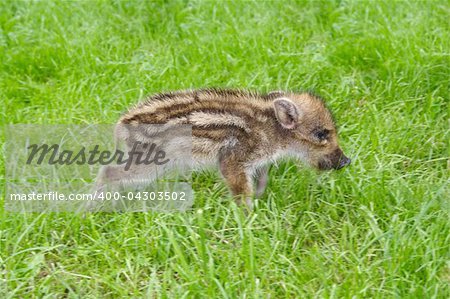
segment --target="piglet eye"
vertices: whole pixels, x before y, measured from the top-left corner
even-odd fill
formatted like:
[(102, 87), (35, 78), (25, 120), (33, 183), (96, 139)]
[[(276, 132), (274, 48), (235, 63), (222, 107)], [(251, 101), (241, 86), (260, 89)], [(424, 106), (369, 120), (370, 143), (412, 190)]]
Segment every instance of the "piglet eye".
[(329, 130), (325, 129), (321, 130), (320, 130), (315, 133), (315, 135), (318, 139), (322, 141), (323, 140), (324, 140), (328, 137), (329, 133)]

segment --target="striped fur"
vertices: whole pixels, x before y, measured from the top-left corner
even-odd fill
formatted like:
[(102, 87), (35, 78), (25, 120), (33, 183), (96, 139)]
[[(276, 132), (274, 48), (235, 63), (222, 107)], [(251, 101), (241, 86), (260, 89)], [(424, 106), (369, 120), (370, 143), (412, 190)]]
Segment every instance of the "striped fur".
[[(119, 126), (134, 126), (146, 124), (157, 124), (167, 127), (175, 126), (179, 124), (188, 124), (192, 126), (192, 152), (194, 159), (194, 164), (202, 166), (208, 164), (218, 165), (233, 194), (238, 196), (238, 200), (250, 205), (249, 198), (253, 192), (252, 177), (261, 172), (265, 165), (285, 156), (294, 156), (315, 167), (326, 169), (339, 167), (343, 158), (347, 159), (338, 146), (336, 129), (331, 115), (320, 98), (310, 93), (295, 93), (279, 91), (263, 94), (239, 90), (204, 89), (156, 94), (132, 108), (119, 119)], [(118, 139), (130, 139), (130, 133), (118, 130)], [(177, 148), (170, 149), (175, 153)], [(263, 170), (263, 177), (267, 177)], [(258, 185), (258, 191), (262, 186)]]

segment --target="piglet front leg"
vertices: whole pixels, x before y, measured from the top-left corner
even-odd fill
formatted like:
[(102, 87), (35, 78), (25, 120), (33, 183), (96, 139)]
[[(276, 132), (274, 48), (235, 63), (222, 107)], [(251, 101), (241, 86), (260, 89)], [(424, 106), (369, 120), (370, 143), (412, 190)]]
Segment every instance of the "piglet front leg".
[(249, 211), (253, 210), (252, 195), (253, 197), (253, 190), (250, 177), (246, 169), (243, 164), (232, 156), (230, 157), (221, 157), (219, 160), (220, 170), (228, 186), (238, 205), (245, 205)]

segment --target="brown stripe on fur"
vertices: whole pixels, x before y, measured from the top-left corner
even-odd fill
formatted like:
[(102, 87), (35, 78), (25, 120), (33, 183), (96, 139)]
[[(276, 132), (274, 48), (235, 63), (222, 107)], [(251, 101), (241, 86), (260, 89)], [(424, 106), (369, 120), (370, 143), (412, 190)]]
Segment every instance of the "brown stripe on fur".
[(149, 124), (162, 124), (173, 118), (188, 115), (194, 112), (201, 112), (213, 114), (219, 114), (228, 113), (242, 118), (246, 121), (250, 121), (251, 122), (264, 117), (273, 117), (274, 115), (273, 111), (267, 109), (265, 110), (257, 110), (253, 108), (247, 107), (237, 103), (233, 103), (233, 105), (228, 105), (224, 107), (224, 105), (218, 102), (212, 102), (207, 105), (190, 105), (182, 104), (174, 105), (165, 109), (159, 109), (152, 113), (139, 113), (129, 116), (125, 115), (122, 119), (122, 123), (128, 124), (134, 121)]
[[(266, 102), (262, 97), (255, 93), (237, 90), (206, 89), (207, 90), (193, 91), (175, 92), (158, 94), (151, 97), (143, 103), (139, 104), (124, 115), (123, 120), (127, 123), (131, 122), (131, 118), (147, 122), (154, 121), (161, 124), (165, 119), (169, 119), (181, 115), (186, 115), (191, 112), (203, 109), (218, 110), (215, 112), (228, 112), (238, 115), (238, 114), (245, 115), (251, 118), (260, 113), (267, 114), (264, 108), (260, 104)], [(134, 116), (136, 114), (150, 114), (156, 114), (149, 117)]]
[(223, 126), (211, 127), (206, 128), (204, 127), (193, 126), (192, 129), (192, 135), (195, 137), (201, 138), (205, 138), (217, 141), (222, 141), (226, 139), (235, 136), (233, 137), (243, 136), (247, 135), (244, 130), (234, 127), (227, 127)]

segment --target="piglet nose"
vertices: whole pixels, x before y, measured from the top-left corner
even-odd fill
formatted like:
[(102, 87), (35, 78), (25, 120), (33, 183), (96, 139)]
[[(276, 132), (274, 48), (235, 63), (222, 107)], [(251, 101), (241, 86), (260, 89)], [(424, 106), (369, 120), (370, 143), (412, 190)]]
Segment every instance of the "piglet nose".
[(340, 161), (339, 168), (342, 168), (350, 164), (351, 163), (351, 159), (345, 156), (343, 156)]

